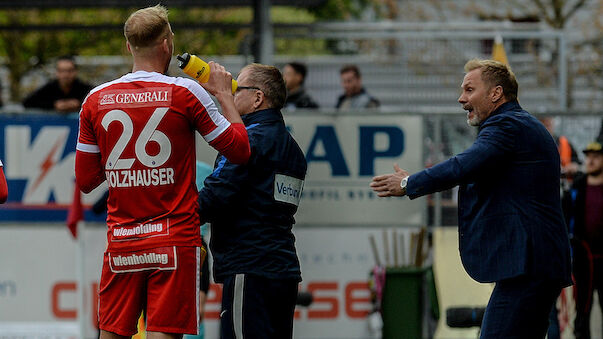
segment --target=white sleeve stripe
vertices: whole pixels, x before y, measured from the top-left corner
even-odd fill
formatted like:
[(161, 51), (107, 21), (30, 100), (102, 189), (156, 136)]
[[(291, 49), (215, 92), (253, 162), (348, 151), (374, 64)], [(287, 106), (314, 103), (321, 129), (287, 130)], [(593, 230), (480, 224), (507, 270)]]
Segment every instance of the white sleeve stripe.
[(76, 148), (76, 150), (77, 150), (88, 153), (100, 153), (100, 149), (99, 146), (95, 145), (79, 143), (78, 141)]
[(214, 130), (209, 133), (205, 135), (203, 135), (203, 137), (208, 143), (214, 140), (215, 139), (221, 134), (230, 126), (230, 122), (227, 121), (227, 124), (218, 125)]
[(3, 164), (1, 160), (0, 161), (0, 166), (3, 166)]
[[(223, 126), (218, 134), (218, 135), (224, 130), (230, 126), (230, 124), (219, 111), (216, 106), (214, 102), (206, 91), (196, 82), (190, 79), (177, 77), (179, 78), (174, 78), (174, 85), (177, 86), (186, 88), (199, 102), (206, 110), (207, 114), (213, 123), (218, 127)], [(215, 137), (211, 139), (212, 141)]]

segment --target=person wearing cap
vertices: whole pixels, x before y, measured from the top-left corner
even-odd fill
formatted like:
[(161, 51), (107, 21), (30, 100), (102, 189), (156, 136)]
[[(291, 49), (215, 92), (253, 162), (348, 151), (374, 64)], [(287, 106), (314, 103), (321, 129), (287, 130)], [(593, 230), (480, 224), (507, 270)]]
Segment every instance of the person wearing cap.
[(602, 296), (603, 290), (603, 146), (601, 142), (596, 141), (587, 145), (583, 152), (585, 156), (585, 174), (575, 179), (570, 191), (565, 194), (563, 202), (564, 212), (569, 230), (573, 251), (573, 272), (575, 281), (576, 297), (576, 316), (574, 324), (574, 332), (576, 339), (590, 338), (590, 316), (593, 299), (593, 291), (597, 290), (600, 304), (603, 308), (603, 300)]

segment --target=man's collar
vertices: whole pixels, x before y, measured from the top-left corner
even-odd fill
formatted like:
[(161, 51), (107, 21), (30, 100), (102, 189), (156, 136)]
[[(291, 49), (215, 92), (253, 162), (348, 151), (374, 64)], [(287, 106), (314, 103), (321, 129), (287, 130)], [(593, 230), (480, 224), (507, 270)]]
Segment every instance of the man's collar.
[(359, 91), (352, 95), (348, 97), (352, 98), (350, 97), (356, 97), (365, 93), (366, 91), (364, 87), (361, 87), (361, 89)]
[(513, 100), (514, 101), (509, 101), (502, 104), (498, 107), (490, 114), (486, 120), (491, 117), (506, 111), (516, 110), (517, 109), (521, 109), (521, 107), (517, 101)]
[(258, 123), (274, 121), (284, 121), (280, 110), (270, 108), (268, 109), (261, 110), (246, 114), (241, 116), (245, 126), (247, 126), (254, 123)]

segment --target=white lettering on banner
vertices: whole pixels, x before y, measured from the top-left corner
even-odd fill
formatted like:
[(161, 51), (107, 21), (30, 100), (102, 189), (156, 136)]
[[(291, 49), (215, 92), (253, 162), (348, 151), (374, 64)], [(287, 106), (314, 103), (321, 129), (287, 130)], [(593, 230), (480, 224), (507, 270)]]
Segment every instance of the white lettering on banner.
[(163, 229), (163, 223), (158, 223), (154, 224), (145, 224), (132, 228), (127, 228), (123, 227), (119, 228), (113, 228), (113, 237), (122, 237), (138, 235), (144, 235), (157, 232), (161, 232)]
[(105, 171), (105, 173), (109, 187), (141, 187), (158, 186), (174, 184), (175, 183), (174, 176), (174, 168), (153, 168), (155, 169), (133, 170), (109, 171)]
[(292, 204), (298, 207), (301, 198), (304, 182), (304, 181), (293, 177), (280, 174), (276, 174), (274, 184), (274, 200)]

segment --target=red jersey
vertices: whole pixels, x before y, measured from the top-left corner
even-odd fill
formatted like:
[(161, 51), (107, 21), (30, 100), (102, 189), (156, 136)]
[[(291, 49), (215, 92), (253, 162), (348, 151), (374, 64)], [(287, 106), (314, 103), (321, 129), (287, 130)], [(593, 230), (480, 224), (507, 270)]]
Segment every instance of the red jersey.
[[(210, 145), (242, 162), (246, 162), (249, 155), (249, 145), (243, 124), (232, 124), (219, 113), (215, 104), (205, 90), (197, 83), (189, 79), (172, 77), (152, 72), (138, 71), (97, 87), (90, 92), (82, 105), (76, 156), (76, 176), (78, 184), (84, 192), (89, 191), (100, 184), (101, 169), (109, 186), (108, 211), (108, 251), (133, 250), (173, 245), (186, 246), (201, 246), (196, 186), (195, 181), (195, 131), (199, 132)], [(87, 160), (86, 155), (100, 154), (98, 162)], [(97, 171), (95, 180), (89, 173)]]

